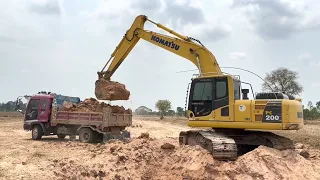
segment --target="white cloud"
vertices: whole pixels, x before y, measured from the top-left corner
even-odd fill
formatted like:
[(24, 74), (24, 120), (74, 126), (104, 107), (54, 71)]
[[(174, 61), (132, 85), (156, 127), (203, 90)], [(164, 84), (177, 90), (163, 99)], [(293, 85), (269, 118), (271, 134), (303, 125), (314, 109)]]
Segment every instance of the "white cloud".
[[(130, 3), (124, 3), (128, 1), (121, 0), (116, 1), (106, 1), (100, 2), (99, 7), (95, 10), (91, 12), (82, 12), (82, 15), (86, 15), (91, 21), (99, 23), (106, 27), (105, 29), (115, 31), (127, 29), (129, 28), (137, 15), (143, 14), (148, 16), (152, 20), (173, 29), (178, 32), (191, 36), (195, 36), (196, 39), (200, 38), (210, 41), (215, 41), (220, 40), (229, 36), (232, 29), (230, 25), (224, 22), (217, 22), (209, 17), (205, 17), (203, 9), (189, 0), (185, 1), (174, 1), (166, 0), (154, 2), (155, 1), (141, 0), (137, 0)], [(167, 34), (164, 31), (154, 26), (147, 26), (146, 28), (153, 31), (156, 31)], [(126, 11), (126, 16), (121, 14)], [(90, 23), (91, 28), (95, 28)]]
[[(302, 2), (283, 0), (234, 0), (232, 7), (235, 8), (239, 8), (243, 9), (249, 21), (258, 35), (259, 35), (264, 39), (285, 39), (289, 37), (294, 33), (303, 31), (314, 28), (319, 28), (319, 24), (320, 16), (313, 16), (309, 15), (311, 11), (316, 11), (317, 9), (309, 4)], [(309, 12), (308, 14), (305, 12)]]
[(29, 5), (28, 3), (28, 7), (31, 12), (33, 12), (38, 13), (42, 15), (60, 15), (61, 11), (60, 6), (60, 4), (58, 0), (31, 0)]
[(187, 34), (189, 36), (209, 42), (214, 42), (225, 38), (229, 36), (232, 30), (230, 26), (226, 25), (210, 25), (209, 23), (205, 23), (205, 24), (196, 25), (196, 26), (191, 24), (189, 25), (185, 25), (182, 30), (183, 34)]
[(30, 73), (31, 71), (27, 69), (24, 69), (20, 71), (23, 73)]
[(313, 68), (319, 68), (320, 66), (320, 61), (319, 61), (311, 60), (313, 61), (309, 61), (309, 66)]
[(318, 82), (314, 82), (316, 83), (312, 83), (311, 86), (311, 87), (315, 88), (319, 88), (320, 87), (320, 83)]
[(304, 52), (306, 53), (301, 53), (298, 57), (298, 59), (302, 61), (304, 63), (308, 65), (309, 67), (314, 68), (319, 68), (320, 66), (320, 61), (318, 61), (312, 58), (314, 57), (308, 52)]
[(309, 52), (307, 52), (300, 54), (299, 57), (300, 60), (307, 60), (311, 58), (311, 56)]
[(248, 55), (244, 52), (232, 52), (230, 53), (229, 54), (229, 58), (233, 60), (238, 60), (245, 59), (247, 56)]

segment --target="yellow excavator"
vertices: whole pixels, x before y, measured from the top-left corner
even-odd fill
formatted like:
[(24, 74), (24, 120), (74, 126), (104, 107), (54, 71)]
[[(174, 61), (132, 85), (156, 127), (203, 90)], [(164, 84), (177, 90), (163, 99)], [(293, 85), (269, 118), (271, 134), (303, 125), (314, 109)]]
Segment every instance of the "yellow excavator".
[[(179, 132), (179, 143), (182, 145), (199, 145), (209, 151), (214, 158), (222, 160), (234, 160), (240, 155), (247, 152), (260, 145), (266, 146), (278, 149), (284, 149), (293, 148), (293, 142), (289, 139), (267, 131), (270, 130), (300, 130), (303, 126), (303, 112), (302, 105), (300, 100), (290, 98), (284, 92), (274, 92), (253, 94), (253, 99), (248, 98), (249, 89), (242, 89), (242, 82), (239, 77), (222, 72), (218, 63), (215, 57), (199, 40), (186, 36), (180, 34), (164, 26), (149, 19), (144, 15), (139, 15), (135, 19), (131, 27), (125, 34), (123, 38), (103, 68), (98, 74), (99, 79), (110, 81), (111, 77), (139, 40), (142, 39), (175, 54), (176, 54), (190, 61), (198, 68), (199, 72), (197, 76), (192, 78), (190, 85), (190, 89), (187, 93), (188, 99), (187, 108), (188, 126), (193, 127), (198, 127), (198, 130), (191, 130)], [(144, 29), (144, 25), (147, 20), (158, 27), (174, 35), (175, 37), (170, 36), (150, 31)], [(110, 64), (107, 70), (105, 69), (110, 62)]]

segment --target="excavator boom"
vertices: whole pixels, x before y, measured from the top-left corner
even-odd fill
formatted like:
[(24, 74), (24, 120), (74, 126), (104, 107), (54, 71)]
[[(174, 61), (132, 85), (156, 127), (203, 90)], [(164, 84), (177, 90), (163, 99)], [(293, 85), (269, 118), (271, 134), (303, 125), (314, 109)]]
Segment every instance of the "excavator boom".
[[(103, 77), (104, 79), (109, 80), (114, 73), (124, 60), (141, 38), (146, 41), (191, 61), (195, 65), (198, 67), (200, 75), (206, 73), (221, 75), (221, 70), (214, 56), (206, 47), (201, 44), (200, 45), (194, 42), (195, 39), (184, 36), (160, 24), (148, 19), (147, 16), (141, 15), (137, 16), (130, 29), (126, 33), (112, 54), (109, 60), (98, 74), (99, 75), (99, 79)], [(172, 34), (177, 37), (173, 37), (158, 33), (146, 30), (144, 30), (144, 25), (146, 21), (148, 21), (154, 24), (158, 27)], [(110, 62), (110, 65), (105, 72), (105, 69)]]

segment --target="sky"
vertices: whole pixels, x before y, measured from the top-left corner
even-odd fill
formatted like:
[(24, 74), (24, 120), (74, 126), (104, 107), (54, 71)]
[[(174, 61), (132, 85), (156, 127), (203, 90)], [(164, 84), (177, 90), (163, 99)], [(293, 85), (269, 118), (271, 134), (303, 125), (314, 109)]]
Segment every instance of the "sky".
[[(222, 1), (202, 0), (195, 1), (187, 0), (179, 0), (175, 1), (167, 0), (76, 0), (12, 0), (0, 2), (0, 57), (1, 61), (0, 72), (0, 102), (14, 100), (20, 95), (33, 94), (43, 90), (71, 96), (77, 96), (83, 99), (94, 96), (94, 84), (98, 77), (97, 72), (101, 70), (118, 44), (137, 16), (141, 14), (147, 15), (149, 19), (162, 24), (184, 35), (198, 39), (213, 53), (224, 72), (242, 76), (240, 80), (251, 83), (255, 92), (261, 91), (263, 81), (258, 77), (247, 72), (223, 67), (234, 67), (247, 69), (263, 77), (269, 72), (280, 67), (286, 67), (299, 73), (299, 81), (304, 88), (304, 92), (300, 94), (304, 105), (310, 100), (314, 103), (320, 100), (320, 94), (316, 93), (320, 87), (320, 79), (318, 75), (320, 71), (320, 54), (319, 50), (320, 34), (320, 2), (315, 0), (226, 0)], [(141, 39), (110, 79), (125, 84), (131, 95), (129, 101), (116, 101), (111, 103), (133, 109), (143, 105), (155, 110), (155, 102), (160, 99), (167, 99), (171, 101), (173, 110), (178, 106), (184, 107), (186, 102), (186, 91), (196, 68), (190, 61), (167, 51)], [(144, 28), (162, 33), (164, 32), (147, 21)]]

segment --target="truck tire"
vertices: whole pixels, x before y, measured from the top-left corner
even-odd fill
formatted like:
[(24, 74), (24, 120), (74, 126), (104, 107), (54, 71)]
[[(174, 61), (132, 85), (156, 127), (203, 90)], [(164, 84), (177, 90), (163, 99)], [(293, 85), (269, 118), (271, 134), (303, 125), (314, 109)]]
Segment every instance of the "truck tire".
[(66, 135), (62, 134), (57, 134), (57, 137), (60, 139), (65, 139)]
[(123, 134), (123, 138), (131, 138), (131, 136), (130, 132), (126, 131), (123, 131), (122, 136)]
[(43, 130), (41, 126), (39, 125), (34, 125), (32, 129), (32, 139), (35, 140), (40, 140), (42, 137), (44, 133), (43, 134)]
[(81, 130), (80, 128), (79, 134), (79, 138), (80, 142), (88, 143), (92, 143), (96, 140), (97, 136), (97, 133), (90, 128), (82, 128)]

